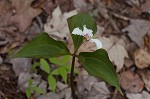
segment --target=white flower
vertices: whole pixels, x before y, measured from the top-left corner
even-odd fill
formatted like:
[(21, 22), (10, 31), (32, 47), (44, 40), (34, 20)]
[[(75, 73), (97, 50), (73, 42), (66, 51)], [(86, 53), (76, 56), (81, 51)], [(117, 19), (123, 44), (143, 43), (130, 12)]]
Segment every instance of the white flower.
[(97, 49), (98, 49), (102, 48), (102, 44), (100, 40), (96, 39), (91, 39), (88, 41), (93, 42), (96, 44)]
[(97, 39), (91, 39), (93, 36), (92, 32), (94, 32), (90, 29), (88, 29), (87, 30), (86, 25), (83, 26), (83, 32), (81, 29), (77, 28), (74, 29), (72, 33), (72, 34), (77, 35), (83, 36), (88, 40), (91, 42), (94, 42), (96, 45), (97, 49), (98, 49), (102, 48), (102, 44), (101, 41), (100, 41)]
[(72, 33), (73, 34), (83, 36), (83, 34), (82, 30), (78, 29), (80, 28), (75, 28)]

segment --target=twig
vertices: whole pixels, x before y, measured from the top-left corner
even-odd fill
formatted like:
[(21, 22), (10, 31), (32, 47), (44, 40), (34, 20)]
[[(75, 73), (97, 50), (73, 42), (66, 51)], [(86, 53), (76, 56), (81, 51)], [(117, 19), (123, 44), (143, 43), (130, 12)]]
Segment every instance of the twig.
[(112, 99), (116, 99), (116, 95), (118, 94), (118, 90), (116, 88), (113, 96)]
[(5, 94), (0, 91), (0, 99), (1, 99), (1, 96), (5, 98), (3, 99), (9, 99), (4, 95)]
[(111, 14), (115, 17), (119, 18), (126, 21), (130, 21), (131, 19), (131, 18), (124, 16), (118, 14), (111, 11), (109, 11), (110, 13)]
[(117, 33), (121, 33), (121, 32), (115, 21), (112, 19), (111, 15), (109, 15), (109, 20), (112, 26)]

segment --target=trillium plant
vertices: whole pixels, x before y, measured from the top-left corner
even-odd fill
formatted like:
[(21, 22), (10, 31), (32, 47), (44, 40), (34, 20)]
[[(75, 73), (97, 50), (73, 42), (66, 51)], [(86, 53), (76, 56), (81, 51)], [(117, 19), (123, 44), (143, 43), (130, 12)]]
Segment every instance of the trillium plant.
[[(12, 57), (15, 58), (21, 57), (32, 58), (52, 58), (61, 56), (68, 55), (72, 56), (72, 62), (71, 67), (69, 84), (71, 88), (72, 94), (72, 98), (74, 99), (78, 98), (77, 97), (75, 89), (73, 76), (74, 72), (75, 60), (77, 57), (83, 67), (89, 74), (90, 75), (98, 77), (102, 79), (112, 86), (116, 87), (116, 88), (121, 94), (121, 90), (119, 84), (118, 78), (113, 65), (111, 61), (110, 62), (109, 57), (106, 50), (102, 48), (102, 43), (98, 39), (94, 39), (93, 36), (97, 31), (97, 28), (95, 20), (89, 15), (84, 13), (82, 13), (73, 16), (67, 19), (68, 25), (73, 42), (74, 46), (74, 51), (72, 54), (67, 47), (67, 45), (62, 41), (55, 40), (52, 38), (46, 33), (41, 33), (35, 38), (31, 41), (29, 42)], [(95, 45), (96, 49), (94, 52), (80, 52), (78, 55), (77, 52), (79, 48), (85, 42), (94, 42), (96, 46)]]

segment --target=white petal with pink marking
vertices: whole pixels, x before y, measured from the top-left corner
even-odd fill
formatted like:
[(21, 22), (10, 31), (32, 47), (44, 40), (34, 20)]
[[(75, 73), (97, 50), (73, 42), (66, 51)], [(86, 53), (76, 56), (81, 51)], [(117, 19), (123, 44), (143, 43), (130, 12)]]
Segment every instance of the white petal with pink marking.
[(84, 36), (88, 36), (90, 39), (93, 35), (92, 32), (94, 32), (90, 29), (88, 29), (87, 30), (86, 25), (84, 25), (83, 32)]

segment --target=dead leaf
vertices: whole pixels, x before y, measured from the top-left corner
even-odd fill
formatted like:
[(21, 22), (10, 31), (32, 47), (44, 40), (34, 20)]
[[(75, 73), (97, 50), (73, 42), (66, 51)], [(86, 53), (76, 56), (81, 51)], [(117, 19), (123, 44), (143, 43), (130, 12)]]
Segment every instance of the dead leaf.
[(150, 91), (150, 70), (146, 69), (142, 70), (139, 70), (138, 72), (141, 76), (145, 84), (146, 89), (149, 91)]
[(131, 6), (135, 6), (139, 7), (140, 5), (140, 1), (138, 0), (124, 0), (124, 2)]
[(32, 64), (31, 63), (31, 59), (27, 58), (15, 58), (10, 61), (12, 64), (13, 69), (15, 72), (16, 76), (18, 76), (23, 72), (29, 72), (29, 71), (31, 68)]
[(121, 74), (121, 78), (120, 83), (122, 88), (127, 92), (135, 92), (133, 93), (141, 92), (144, 87), (144, 83), (141, 79), (139, 75), (129, 70), (127, 71), (126, 71)]
[(93, 8), (93, 5), (90, 3), (86, 2), (86, 0), (73, 0), (74, 7), (80, 12), (84, 12), (88, 11)]
[(37, 99), (60, 99), (58, 94), (51, 92), (44, 95), (40, 95), (42, 96), (37, 97)]
[(141, 8), (143, 12), (149, 12), (150, 14), (150, 1), (148, 0), (143, 0), (145, 1), (144, 4), (141, 5)]
[(143, 49), (139, 49), (135, 51), (134, 54), (134, 60), (136, 65), (139, 69), (143, 69), (144, 68), (149, 67), (150, 63), (150, 53), (149, 53)]
[(113, 46), (112, 47), (109, 51), (108, 49), (108, 53), (111, 61), (115, 63), (114, 64), (117, 66), (117, 70), (115, 71), (119, 72), (123, 67), (124, 63), (124, 59), (125, 57), (128, 58), (128, 55), (126, 51), (123, 46), (117, 44)]
[(126, 27), (123, 29), (122, 30), (123, 32), (127, 32), (129, 36), (131, 39), (132, 40), (139, 46), (142, 47), (144, 46), (144, 41), (143, 43), (144, 39), (143, 41), (144, 38), (143, 38), (146, 33), (150, 30), (150, 22), (145, 20), (137, 19), (133, 19), (131, 20), (130, 21), (130, 25)]
[(3, 59), (0, 55), (0, 64), (4, 63), (3, 62)]
[(150, 53), (150, 31), (148, 31), (148, 32), (144, 37), (144, 46), (148, 48)]
[(115, 37), (111, 36), (112, 37), (106, 38), (107, 37), (100, 38), (100, 41), (102, 41), (103, 47), (105, 49), (109, 52), (108, 53), (110, 59), (116, 66), (116, 71), (118, 72), (123, 68), (124, 64), (124, 58), (128, 58), (128, 54), (126, 50), (123, 45), (126, 45), (124, 43), (126, 42), (122, 41), (121, 40), (123, 39), (119, 39)]
[(41, 76), (34, 73), (30, 74), (29, 72), (25, 73), (26, 72), (21, 72), (18, 78), (18, 85), (19, 89), (23, 92), (25, 92), (26, 88), (28, 87), (28, 83), (29, 79), (31, 79), (32, 77), (33, 81), (33, 85), (36, 86), (39, 84), (40, 84), (41, 78)]
[[(39, 26), (38, 23), (38, 22), (34, 21), (30, 27), (28, 28), (24, 34), (25, 34), (27, 39), (30, 40), (31, 40), (37, 35), (43, 31), (42, 28), (44, 27), (41, 27), (44, 25), (42, 24), (42, 26)], [(40, 17), (39, 19), (38, 17), (39, 21), (39, 23), (42, 23)]]
[(97, 91), (98, 95), (96, 95), (92, 98), (87, 98), (90, 99), (106, 99), (110, 98), (110, 92), (106, 86), (106, 83), (104, 82), (96, 82), (95, 84), (94, 82), (93, 89), (93, 90)]
[(67, 88), (68, 88), (68, 85), (66, 84), (60, 83), (62, 82), (57, 81), (57, 86), (58, 90), (62, 91)]
[(133, 64), (134, 66), (134, 61), (131, 59), (129, 59), (125, 58), (124, 63), (127, 68), (130, 68)]
[(149, 99), (150, 98), (150, 94), (148, 92), (144, 91), (141, 92), (143, 93), (127, 93), (127, 95), (125, 95), (129, 98), (127, 99)]
[(90, 76), (88, 75), (87, 71), (86, 71), (82, 68), (83, 69), (79, 69), (80, 74), (77, 78), (76, 80), (77, 82), (77, 90), (78, 98), (81, 99), (108, 99), (106, 98), (110, 97), (110, 93), (105, 83), (105, 82), (102, 81), (97, 79), (96, 77)]
[(69, 32), (68, 28), (67, 21), (66, 19), (71, 16), (77, 14), (77, 11), (75, 10), (68, 13), (66, 13), (62, 14), (62, 13), (59, 6), (53, 11), (52, 16), (52, 18), (49, 16), (47, 20), (47, 22), (48, 23), (44, 24), (44, 31), (46, 32), (51, 36), (56, 39), (63, 40), (65, 36), (66, 39), (68, 39)]
[(42, 12), (42, 10), (40, 9), (35, 9), (31, 7), (31, 2), (32, 4), (33, 0), (14, 0), (12, 1), (12, 5), (14, 8), (15, 14), (11, 16), (9, 20), (9, 24), (14, 25), (21, 31), (19, 32), (24, 32), (31, 24), (33, 18), (34, 18)]

